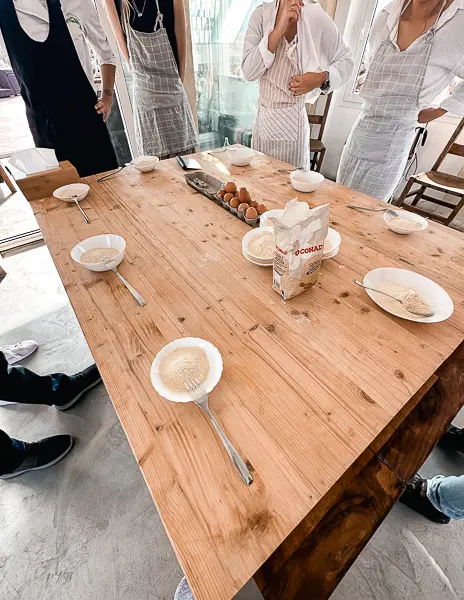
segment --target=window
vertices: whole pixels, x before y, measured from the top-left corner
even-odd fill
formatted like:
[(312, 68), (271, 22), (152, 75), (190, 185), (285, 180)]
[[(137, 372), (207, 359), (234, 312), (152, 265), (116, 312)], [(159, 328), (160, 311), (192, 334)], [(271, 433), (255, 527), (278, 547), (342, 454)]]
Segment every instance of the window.
[(232, 144), (241, 130), (251, 130), (256, 112), (258, 95), (258, 84), (246, 82), (243, 78), (241, 66), (243, 43), (251, 14), (263, 0), (190, 0), (190, 16), (194, 66), (196, 82), (197, 108), (199, 125), (200, 143), (203, 150), (221, 146), (227, 136)]

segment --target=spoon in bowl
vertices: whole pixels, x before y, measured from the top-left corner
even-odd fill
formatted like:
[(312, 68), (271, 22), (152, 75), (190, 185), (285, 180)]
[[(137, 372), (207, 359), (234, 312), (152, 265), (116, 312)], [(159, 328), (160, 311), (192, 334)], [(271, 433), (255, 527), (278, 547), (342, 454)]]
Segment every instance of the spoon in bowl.
[(373, 212), (385, 212), (391, 217), (400, 217), (401, 215), (397, 212), (391, 209), (387, 208), (370, 208), (361, 206), (353, 205), (349, 205), (346, 207), (353, 209), (366, 211)]
[(405, 293), (404, 297), (400, 299), (388, 293), (373, 287), (367, 286), (353, 278), (354, 283), (359, 286), (377, 293), (379, 293), (391, 298), (402, 304), (405, 309), (412, 314), (422, 317), (430, 317), (435, 314), (433, 310), (424, 303), (418, 295), (413, 291)]

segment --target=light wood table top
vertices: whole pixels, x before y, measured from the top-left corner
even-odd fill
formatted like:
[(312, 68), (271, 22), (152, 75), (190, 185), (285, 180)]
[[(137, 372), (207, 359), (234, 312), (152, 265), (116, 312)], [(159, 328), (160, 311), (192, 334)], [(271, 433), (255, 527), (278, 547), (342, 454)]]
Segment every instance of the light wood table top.
[[(88, 177), (92, 190), (83, 205), (92, 222), (86, 225), (76, 207), (53, 198), (32, 204), (47, 244), (169, 536), (197, 600), (230, 600), (383, 430), (464, 339), (464, 235), (431, 222), (427, 231), (402, 237), (386, 229), (381, 215), (360, 213), (347, 208), (349, 202), (375, 206), (376, 201), (327, 180), (316, 193), (298, 195), (318, 205), (330, 201), (332, 226), (343, 236), (339, 256), (324, 262), (317, 287), (285, 303), (271, 288), (272, 270), (252, 265), (241, 256), (241, 241), (249, 226), (187, 186), (175, 159), (161, 163), (157, 171), (143, 175), (131, 167), (102, 183)], [(203, 337), (217, 346), (224, 360), (224, 376), (210, 396), (210, 405), (230, 439), (252, 468), (255, 481), (249, 488), (242, 483), (206, 416), (193, 404), (178, 405), (158, 396), (150, 383), (150, 368), (155, 355), (166, 343), (183, 336)], [(430, 277), (449, 292), (457, 309), (448, 321), (437, 324), (419, 324), (392, 317), (377, 307), (351, 279), (361, 279), (371, 269), (388, 266), (410, 269)], [(224, 156), (204, 154), (196, 155), (205, 169), (220, 178), (246, 185), (254, 199), (276, 209), (296, 195), (281, 162), (260, 156), (247, 168), (227, 167)], [(113, 273), (93, 273), (72, 262), (69, 252), (77, 242), (99, 233), (118, 233), (127, 239), (127, 254), (119, 270), (149, 302), (141, 309)]]

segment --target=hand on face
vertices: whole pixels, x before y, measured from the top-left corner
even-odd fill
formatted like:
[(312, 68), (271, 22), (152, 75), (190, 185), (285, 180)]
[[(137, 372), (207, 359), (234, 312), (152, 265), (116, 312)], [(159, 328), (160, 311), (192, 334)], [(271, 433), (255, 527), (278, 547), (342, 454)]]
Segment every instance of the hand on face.
[(277, 23), (276, 28), (278, 28), (283, 32), (285, 32), (289, 26), (297, 22), (300, 17), (301, 7), (304, 6), (303, 0), (288, 0), (279, 18)]

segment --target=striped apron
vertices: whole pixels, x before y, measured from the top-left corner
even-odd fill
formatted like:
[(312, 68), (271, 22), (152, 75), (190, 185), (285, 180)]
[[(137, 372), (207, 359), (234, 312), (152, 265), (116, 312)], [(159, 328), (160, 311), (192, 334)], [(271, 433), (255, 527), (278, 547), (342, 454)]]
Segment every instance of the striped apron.
[(305, 105), (305, 96), (294, 97), (289, 90), (289, 83), (292, 76), (299, 74), (297, 62), (290, 54), (297, 52), (297, 43), (296, 38), (290, 45), (282, 38), (277, 48), (273, 64), (260, 79), (259, 106), (253, 130), (253, 148), (267, 155), (306, 170), (310, 170), (310, 128)]

